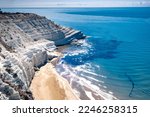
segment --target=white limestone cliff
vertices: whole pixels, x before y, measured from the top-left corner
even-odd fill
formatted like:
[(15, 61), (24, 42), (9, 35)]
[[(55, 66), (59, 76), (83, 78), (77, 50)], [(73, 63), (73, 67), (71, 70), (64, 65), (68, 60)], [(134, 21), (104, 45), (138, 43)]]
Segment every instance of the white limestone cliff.
[(82, 32), (74, 30), (70, 28), (65, 28), (56, 24), (53, 22), (49, 20), (44, 17), (39, 16), (35, 14), (25, 13), (0, 13), (0, 99), (33, 99), (32, 95), (29, 89), (32, 79), (35, 74), (35, 71), (39, 69), (41, 66), (45, 65), (48, 61), (57, 56), (53, 54), (53, 52), (56, 48), (57, 45), (62, 45), (70, 43), (73, 39), (77, 39), (84, 38), (84, 36)]

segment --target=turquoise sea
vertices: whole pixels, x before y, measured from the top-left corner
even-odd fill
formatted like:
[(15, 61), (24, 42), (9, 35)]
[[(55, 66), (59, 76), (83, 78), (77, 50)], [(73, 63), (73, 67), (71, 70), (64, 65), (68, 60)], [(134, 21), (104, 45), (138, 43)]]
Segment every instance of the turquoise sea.
[(33, 12), (46, 17), (62, 25), (71, 27), (82, 31), (86, 35), (90, 37), (85, 40), (81, 40), (81, 45), (72, 45), (64, 51), (64, 55), (57, 66), (57, 71), (64, 77), (68, 76), (73, 77), (75, 76), (79, 78), (85, 79), (93, 85), (100, 88), (100, 90), (106, 93), (114, 96), (119, 99), (150, 99), (150, 8), (140, 8), (135, 8), (33, 8), (24, 8), (2, 9), (3, 11), (16, 12)]

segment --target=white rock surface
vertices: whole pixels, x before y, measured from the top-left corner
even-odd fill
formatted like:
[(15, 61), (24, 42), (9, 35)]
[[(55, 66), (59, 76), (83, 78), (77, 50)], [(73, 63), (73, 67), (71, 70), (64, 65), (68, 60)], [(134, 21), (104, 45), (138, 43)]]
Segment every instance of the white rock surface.
[(0, 99), (33, 99), (32, 96), (31, 92), (29, 91), (29, 87), (36, 70), (40, 69), (39, 68), (47, 63), (47, 61), (55, 57), (56, 56), (52, 53), (56, 48), (55, 44), (56, 45), (62, 45), (70, 43), (75, 38), (79, 39), (84, 37), (82, 33), (80, 31), (76, 31), (70, 28), (66, 28), (55, 24), (51, 21), (47, 19), (44, 17), (39, 16), (35, 14), (25, 13), (0, 13)]

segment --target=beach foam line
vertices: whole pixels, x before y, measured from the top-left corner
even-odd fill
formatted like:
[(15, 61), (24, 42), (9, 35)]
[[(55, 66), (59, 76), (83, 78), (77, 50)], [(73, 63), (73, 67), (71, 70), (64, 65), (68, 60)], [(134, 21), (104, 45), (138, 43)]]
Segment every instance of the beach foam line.
[(92, 100), (96, 100), (95, 99), (92, 95), (92, 92), (88, 91), (85, 91), (86, 95)]
[[(89, 88), (91, 91), (92, 92), (95, 94), (96, 94), (102, 98), (102, 99), (107, 100), (118, 99), (115, 97), (111, 94), (105, 92), (100, 89), (101, 88), (95, 85), (91, 83), (93, 82), (91, 82), (83, 78), (82, 79), (80, 78), (81, 79), (80, 83), (84, 86)], [(91, 98), (90, 97), (90, 99), (91, 99)]]
[[(95, 99), (95, 100), (99, 99), (103, 99), (105, 100), (118, 99), (112, 95), (114, 94), (112, 92), (111, 94), (104, 91), (98, 86), (94, 84), (93, 83), (92, 81), (96, 82), (97, 81), (93, 79), (95, 78), (89, 78), (89, 79), (85, 77), (79, 76), (76, 71), (75, 68), (72, 67), (64, 63), (63, 64), (59, 64), (58, 69), (62, 69), (60, 70), (58, 70), (61, 75), (66, 79), (67, 79), (73, 89), (76, 90), (77, 94), (77, 95), (81, 95), (78, 97), (82, 97), (82, 99), (92, 99), (90, 100)], [(80, 70), (83, 71), (81, 68)], [(105, 83), (103, 82), (102, 82), (103, 84)], [(79, 68), (77, 69), (79, 70)]]

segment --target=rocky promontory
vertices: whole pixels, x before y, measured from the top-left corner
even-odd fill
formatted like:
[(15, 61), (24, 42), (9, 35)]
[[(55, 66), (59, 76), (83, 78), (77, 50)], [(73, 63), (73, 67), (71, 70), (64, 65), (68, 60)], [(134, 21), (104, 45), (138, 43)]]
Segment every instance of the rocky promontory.
[[(34, 99), (34, 98), (29, 88), (36, 71), (40, 70), (41, 67), (48, 63), (48, 61), (49, 61), (58, 56), (58, 55), (53, 52), (56, 50), (57, 46), (68, 44), (72, 42), (72, 40), (85, 38), (85, 37), (81, 31), (75, 30), (71, 28), (61, 26), (56, 24), (52, 21), (48, 19), (45, 17), (41, 16), (31, 13), (7, 13), (1, 12), (0, 15), (0, 99)], [(63, 86), (65, 84), (64, 83), (69, 87), (66, 81), (63, 82)], [(59, 82), (59, 86), (61, 86), (61, 82)], [(56, 81), (58, 81), (59, 80), (58, 76)], [(71, 88), (68, 88), (70, 91), (71, 93)], [(63, 87), (60, 88), (64, 91)], [(69, 98), (65, 98), (63, 99), (67, 99)], [(56, 91), (57, 93), (57, 88)]]

